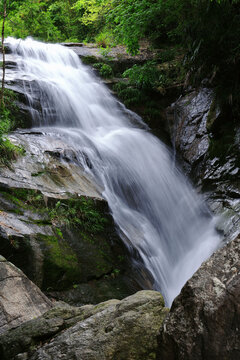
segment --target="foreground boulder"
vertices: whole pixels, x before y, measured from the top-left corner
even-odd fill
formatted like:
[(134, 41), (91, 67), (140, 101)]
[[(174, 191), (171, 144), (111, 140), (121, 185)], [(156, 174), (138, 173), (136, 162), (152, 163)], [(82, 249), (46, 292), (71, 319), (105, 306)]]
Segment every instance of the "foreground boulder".
[(37, 286), (32, 283), (22, 272), (12, 264), (8, 262), (0, 255), (0, 279), (1, 283), (0, 292), (0, 334), (11, 328), (15, 327), (27, 321), (39, 316), (51, 308), (52, 304), (40, 290)]
[(121, 301), (117, 300), (112, 300), (96, 305), (87, 305), (79, 308), (63, 307), (53, 309), (38, 318), (28, 322), (19, 327), (5, 333), (0, 339), (0, 351), (1, 359), (5, 360), (14, 359), (27, 359), (31, 360), (50, 359), (65, 359), (69, 360), (76, 359), (101, 360), (150, 360), (156, 358), (157, 336), (158, 330), (168, 311), (164, 306), (164, 302), (160, 293), (152, 291), (141, 291)]
[(171, 360), (236, 360), (240, 358), (240, 276), (240, 238), (238, 238), (219, 250), (207, 261), (202, 266), (186, 284), (182, 290), (179, 296), (175, 299), (168, 317), (165, 322), (159, 337), (159, 348), (158, 359)]

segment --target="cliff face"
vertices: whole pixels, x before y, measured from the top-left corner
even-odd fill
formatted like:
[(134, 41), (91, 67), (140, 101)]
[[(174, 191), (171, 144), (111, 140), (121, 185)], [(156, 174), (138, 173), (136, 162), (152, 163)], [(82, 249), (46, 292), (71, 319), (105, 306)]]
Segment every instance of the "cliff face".
[(220, 111), (216, 104), (212, 90), (204, 88), (197, 91), (193, 91), (181, 98), (167, 110), (170, 127), (170, 131), (172, 139), (178, 158), (181, 162), (184, 170), (191, 178), (199, 190), (203, 193), (211, 211), (220, 217), (217, 223), (217, 228), (223, 233), (228, 242), (233, 239), (240, 233), (240, 218), (239, 214), (240, 206), (240, 145), (239, 136), (240, 130), (239, 125), (235, 123), (228, 112)]
[(239, 296), (240, 292), (240, 203), (239, 154), (240, 150), (239, 141), (239, 126), (226, 117), (215, 105), (212, 91), (208, 89), (192, 92), (179, 100), (168, 110), (172, 139), (182, 166), (203, 193), (210, 209), (217, 215), (217, 228), (223, 235), (225, 245), (209, 258), (184, 286), (180, 294), (174, 301), (169, 314), (162, 327), (158, 338), (159, 348), (157, 359), (172, 360), (190, 360), (238, 359), (240, 355), (240, 336), (239, 332), (240, 316)]

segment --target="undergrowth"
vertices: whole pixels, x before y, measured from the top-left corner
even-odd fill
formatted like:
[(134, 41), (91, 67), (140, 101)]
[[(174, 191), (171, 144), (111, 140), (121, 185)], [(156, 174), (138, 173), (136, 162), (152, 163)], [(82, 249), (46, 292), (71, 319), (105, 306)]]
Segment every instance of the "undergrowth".
[(5, 165), (9, 165), (10, 161), (15, 159), (19, 155), (24, 155), (24, 148), (14, 145), (5, 135), (16, 128), (17, 124), (16, 120), (13, 114), (16, 109), (15, 101), (17, 96), (12, 90), (4, 89), (4, 104), (0, 108), (0, 164)]
[[(102, 232), (108, 223), (108, 219), (103, 215), (102, 210), (98, 208), (94, 200), (81, 197), (78, 199), (72, 199), (53, 201), (47, 201), (41, 193), (35, 190), (29, 189), (9, 189), (8, 191), (2, 190), (2, 192), (6, 198), (15, 204), (18, 208), (23, 209), (32, 210), (33, 212), (37, 212), (44, 215), (44, 220), (39, 220), (45, 225), (48, 223), (57, 226), (67, 225), (68, 226), (73, 226), (94, 234)], [(41, 225), (38, 220), (32, 220), (40, 225)]]

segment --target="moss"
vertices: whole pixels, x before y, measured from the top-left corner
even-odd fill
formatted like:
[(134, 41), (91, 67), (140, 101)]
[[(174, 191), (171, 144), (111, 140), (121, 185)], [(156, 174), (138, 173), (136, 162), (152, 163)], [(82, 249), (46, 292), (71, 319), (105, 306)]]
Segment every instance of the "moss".
[(81, 275), (81, 269), (80, 269), (77, 256), (72, 249), (69, 244), (65, 241), (57, 234), (53, 236), (39, 234), (38, 237), (39, 241), (44, 244), (43, 248), (44, 254), (44, 264), (43, 268), (46, 275), (44, 277), (43, 289), (55, 288), (57, 287), (59, 289), (71, 286), (76, 283)]
[(231, 135), (226, 135), (220, 139), (210, 138), (209, 145), (209, 154), (211, 159), (215, 158), (216, 157), (220, 159), (220, 163), (224, 163), (227, 155), (231, 153), (233, 154), (234, 152), (234, 148), (233, 139)]
[(45, 174), (47, 172), (45, 171), (40, 171), (36, 173), (31, 173), (32, 178), (33, 177), (37, 177)]
[(4, 197), (12, 202), (16, 205), (23, 209), (39, 209), (45, 206), (44, 199), (43, 201), (43, 196), (39, 191), (31, 189), (17, 188), (12, 188), (10, 189), (4, 189), (3, 188), (2, 193)]
[[(6, 189), (2, 188), (1, 195), (14, 205), (11, 206), (19, 212), (23, 211), (24, 217), (22, 220), (30, 224), (35, 224), (39, 226), (49, 226), (45, 229), (40, 230), (35, 239), (39, 242), (44, 261), (43, 268), (43, 282), (42, 286), (44, 290), (62, 290), (70, 288), (75, 284), (101, 278), (102, 276), (113, 273), (115, 277), (119, 274), (113, 269), (123, 269), (125, 265), (122, 249), (118, 243), (114, 245), (114, 250), (117, 254), (113, 254), (112, 247), (112, 243), (116, 241), (112, 233), (111, 218), (106, 214), (107, 208), (105, 202), (97, 201), (83, 197), (74, 199), (59, 200), (53, 199), (48, 199), (48, 208), (45, 203), (43, 195), (38, 191), (30, 189), (22, 189), (18, 188)], [(46, 235), (50, 225), (55, 235)], [(37, 218), (30, 213), (38, 214)], [(14, 247), (18, 247), (18, 244), (13, 243)], [(108, 230), (111, 229), (111, 236)], [(120, 253), (121, 258), (117, 259)]]

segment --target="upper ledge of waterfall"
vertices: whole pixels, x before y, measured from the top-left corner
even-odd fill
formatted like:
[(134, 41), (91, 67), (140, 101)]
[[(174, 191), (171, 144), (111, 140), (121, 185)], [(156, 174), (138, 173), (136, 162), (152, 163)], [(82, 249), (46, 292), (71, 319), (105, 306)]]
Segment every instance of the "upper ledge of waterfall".
[(19, 146), (23, 147), (26, 155), (18, 157), (16, 161), (12, 162), (10, 167), (0, 167), (0, 186), (5, 187), (10, 187), (33, 189), (40, 190), (45, 197), (60, 199), (65, 199), (74, 196), (85, 196), (102, 200), (101, 190), (97, 184), (84, 171), (80, 164), (76, 162), (76, 155), (73, 149), (61, 139), (42, 132), (26, 131), (16, 131), (8, 136), (11, 142)]
[[(126, 52), (126, 46), (121, 46), (119, 45), (111, 48), (107, 55), (113, 62), (126, 63), (139, 63), (154, 59), (156, 50), (154, 51), (152, 50), (150, 51), (148, 46), (142, 44), (137, 55), (133, 56)], [(61, 45), (71, 48), (78, 56), (82, 58), (87, 57), (93, 57), (97, 60), (105, 60), (106, 58), (101, 51), (101, 50), (96, 44), (70, 43), (61, 43)]]

